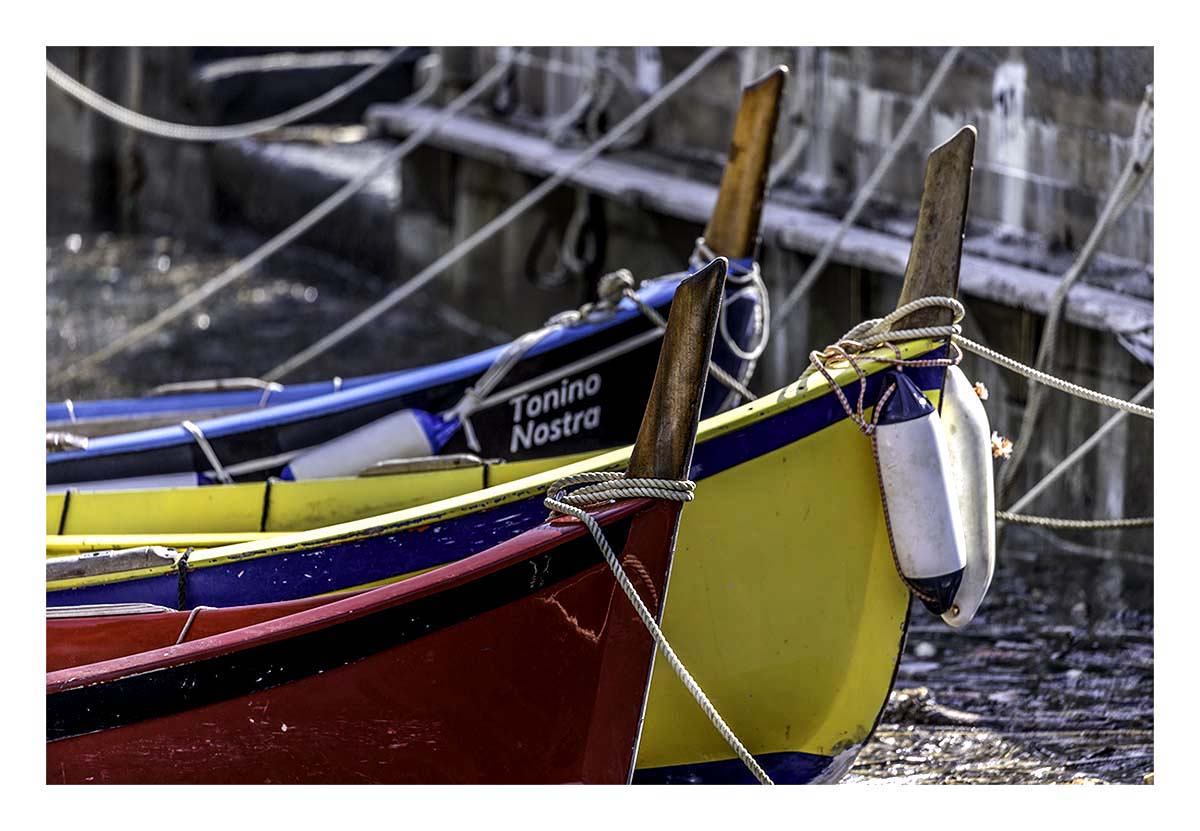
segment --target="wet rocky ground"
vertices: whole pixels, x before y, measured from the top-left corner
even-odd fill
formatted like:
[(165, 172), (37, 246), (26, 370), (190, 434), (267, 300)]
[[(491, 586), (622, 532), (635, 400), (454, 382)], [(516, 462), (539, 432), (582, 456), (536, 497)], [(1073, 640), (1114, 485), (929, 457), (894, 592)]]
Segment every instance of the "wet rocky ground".
[(951, 630), (917, 604), (913, 608), (905, 654), (890, 701), (872, 739), (844, 781), (866, 783), (1142, 783), (1153, 779), (1153, 573), (1150, 533), (1144, 533), (1145, 552), (1103, 549), (1022, 529), (1006, 532), (990, 594), (978, 617), (964, 631)]
[[(1153, 537), (1150, 531), (1064, 536), (1014, 527), (1004, 534), (995, 579), (983, 611), (965, 631), (951, 630), (919, 606), (914, 607), (905, 653), (890, 702), (871, 740), (844, 781), (854, 783), (1143, 783), (1153, 771)], [(47, 386), (49, 400), (136, 394), (165, 381), (262, 374), (363, 308), (391, 287), (387, 281), (300, 247), (287, 252), (136, 348), (77, 380)], [(47, 367), (50, 374), (114, 339), (220, 271), (258, 242), (231, 234), (219, 250), (167, 238), (74, 234), (47, 238)], [(424, 364), (505, 342), (511, 335), (479, 325), (456, 310), (417, 296), (306, 369), (305, 377), (345, 376)]]
[[(47, 386), (48, 401), (136, 395), (167, 381), (263, 375), (369, 305), (393, 286), (389, 281), (302, 246), (287, 250), (214, 296), (210, 301), (81, 377)], [(47, 366), (48, 376), (97, 350), (189, 293), (249, 252), (261, 239), (229, 232), (220, 246), (200, 246), (167, 237), (120, 236), (102, 233), (56, 235), (47, 238)], [(450, 307), (417, 295), (344, 342), (338, 350), (316, 359), (290, 380), (301, 381), (419, 366), (508, 342), (512, 335), (480, 324)]]

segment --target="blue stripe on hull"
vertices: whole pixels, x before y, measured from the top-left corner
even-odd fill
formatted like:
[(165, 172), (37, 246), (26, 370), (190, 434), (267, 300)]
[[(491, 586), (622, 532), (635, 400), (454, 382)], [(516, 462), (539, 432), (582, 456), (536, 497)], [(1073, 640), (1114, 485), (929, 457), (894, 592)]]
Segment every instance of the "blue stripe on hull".
[[(454, 561), (484, 550), (541, 523), (546, 517), (541, 495), (416, 528), (408, 528), (355, 541), (195, 569), (186, 575), (186, 605), (235, 606), (295, 599), (357, 586)], [(695, 446), (691, 478), (697, 481), (779, 449), (847, 418), (833, 392)], [(176, 607), (180, 580), (172, 575), (48, 592), (47, 606), (129, 602), (144, 602)], [(911, 368), (906, 372), (924, 390), (940, 390), (943, 368)], [(873, 403), (880, 395), (883, 372), (867, 378), (866, 402)], [(858, 381), (843, 388), (850, 401), (857, 400)], [(929, 358), (946, 355), (944, 348), (927, 353)]]
[[(740, 759), (727, 760), (635, 770), (633, 784), (758, 784), (756, 780)], [(755, 755), (755, 759), (775, 784), (808, 784), (827, 770), (834, 758), (828, 756), (795, 751)]]

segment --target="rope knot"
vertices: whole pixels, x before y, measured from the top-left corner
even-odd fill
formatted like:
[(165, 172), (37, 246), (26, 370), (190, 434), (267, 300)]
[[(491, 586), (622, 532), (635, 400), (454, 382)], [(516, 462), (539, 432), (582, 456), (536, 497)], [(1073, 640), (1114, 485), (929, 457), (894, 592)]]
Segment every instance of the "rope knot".
[[(898, 343), (911, 340), (944, 338), (953, 339), (962, 331), (959, 322), (966, 311), (956, 298), (934, 296), (922, 298), (903, 305), (883, 318), (866, 320), (853, 327), (834, 343), (822, 349), (810, 352), (810, 364), (798, 380), (803, 381), (818, 371), (828, 382), (847, 415), (859, 428), (862, 433), (869, 436), (873, 433), (884, 404), (894, 391), (894, 384), (885, 389), (876, 403), (873, 419), (868, 420), (865, 415), (866, 374), (861, 363), (876, 363), (890, 365), (901, 371), (906, 367), (945, 367), (958, 364), (962, 358), (962, 351), (952, 339), (953, 357), (944, 358), (903, 359)], [(953, 324), (894, 330), (892, 325), (920, 308), (943, 307), (952, 311)], [(853, 406), (833, 377), (829, 365), (845, 362), (859, 378), (857, 402)], [(870, 349), (887, 348), (893, 353), (891, 357), (869, 354)]]
[(681, 502), (692, 502), (695, 497), (695, 483), (689, 480), (672, 480), (652, 478), (630, 478), (619, 472), (590, 472), (573, 475), (554, 481), (548, 489), (544, 504), (551, 513), (574, 516), (586, 522), (586, 509), (629, 498), (653, 498)]
[(636, 285), (636, 281), (630, 269), (623, 268), (604, 275), (598, 281), (598, 295), (600, 302), (609, 306), (616, 306), (627, 293), (633, 291)]

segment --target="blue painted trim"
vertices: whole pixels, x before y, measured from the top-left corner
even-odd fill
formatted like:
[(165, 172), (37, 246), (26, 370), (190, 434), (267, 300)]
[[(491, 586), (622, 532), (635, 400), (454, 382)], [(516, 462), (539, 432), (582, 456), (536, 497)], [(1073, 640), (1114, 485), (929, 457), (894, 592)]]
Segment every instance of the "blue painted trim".
[[(682, 784), (759, 784), (741, 760), (735, 759), (636, 770), (633, 777), (633, 784), (671, 785)], [(826, 771), (834, 757), (797, 751), (755, 755), (755, 759), (775, 784), (807, 784)]]
[[(441, 521), (421, 528), (386, 530), (367, 538), (195, 569), (188, 576), (188, 605), (234, 606), (293, 599), (349, 588), (461, 559), (489, 548), (539, 524), (546, 516), (541, 495)], [(690, 477), (697, 481), (776, 450), (847, 418), (836, 396), (831, 393), (696, 445)], [(47, 593), (47, 605), (76, 605), (94, 603), (143, 602), (176, 607), (178, 582), (173, 574)], [(944, 370), (938, 367), (908, 369), (907, 374), (923, 389), (940, 391)], [(867, 378), (866, 402), (873, 403), (882, 391), (883, 372)], [(851, 400), (857, 399), (859, 381), (842, 388)], [(945, 356), (945, 347), (928, 352), (929, 357)]]
[[(209, 393), (184, 393), (173, 395), (72, 402), (76, 420), (82, 421), (105, 418), (194, 412), (198, 411), (256, 407), (264, 394), (261, 390), (235, 390)], [(399, 378), (410, 370), (403, 370), (344, 379), (339, 388), (335, 389), (333, 380), (287, 385), (282, 389), (271, 393), (268, 400), (270, 406), (285, 404), (359, 387), (382, 380)], [(47, 403), (46, 416), (47, 423), (72, 421), (65, 402)]]

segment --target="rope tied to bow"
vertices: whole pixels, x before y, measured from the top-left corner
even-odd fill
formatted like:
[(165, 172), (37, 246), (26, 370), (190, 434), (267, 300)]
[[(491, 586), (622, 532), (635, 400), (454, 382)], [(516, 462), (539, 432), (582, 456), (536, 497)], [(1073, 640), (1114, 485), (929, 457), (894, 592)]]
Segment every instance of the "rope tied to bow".
[(551, 513), (571, 516), (581, 521), (589, 531), (600, 549), (618, 584), (629, 600), (660, 652), (703, 712), (729, 746), (761, 784), (773, 784), (771, 779), (725, 722), (674, 651), (651, 612), (633, 585), (619, 559), (608, 542), (598, 521), (587, 510), (606, 505), (620, 499), (647, 498), (683, 502), (693, 501), (695, 497), (695, 483), (687, 480), (671, 480), (651, 478), (629, 478), (619, 472), (588, 472), (565, 477), (554, 482), (548, 489), (544, 504)]
[[(897, 342), (924, 339), (952, 338), (961, 333), (960, 323), (966, 311), (956, 298), (934, 296), (921, 298), (901, 306), (884, 317), (864, 321), (851, 328), (835, 343), (810, 353), (810, 364), (798, 379), (801, 383), (818, 371), (828, 382), (847, 415), (867, 437), (873, 435), (884, 406), (895, 390), (894, 382), (881, 394), (870, 419), (865, 416), (866, 374), (861, 363), (875, 363), (895, 366), (900, 372), (906, 367), (946, 367), (959, 364), (964, 354), (951, 339), (954, 354), (949, 358), (904, 359)], [(946, 308), (953, 312), (953, 322), (948, 324), (892, 330), (893, 325), (915, 311), (932, 307)], [(858, 375), (859, 383), (857, 402), (853, 407), (834, 378), (829, 367), (841, 363), (848, 365)], [(870, 354), (869, 350), (887, 346), (894, 356)]]
[[(442, 413), (442, 419), (457, 419), (462, 427), (465, 439), (472, 452), (483, 452), (471, 421), (471, 415), (482, 407), (485, 401), (519, 362), (535, 347), (553, 333), (588, 322), (597, 314), (612, 314), (624, 296), (620, 289), (627, 284), (622, 279), (610, 280), (616, 275), (605, 275), (600, 282), (600, 298), (598, 302), (586, 303), (577, 308), (558, 313), (549, 318), (541, 328), (525, 333), (508, 344), (475, 383), (467, 387), (459, 401), (450, 409)], [(626, 270), (622, 270), (628, 277), (628, 285), (634, 285), (632, 275)]]

